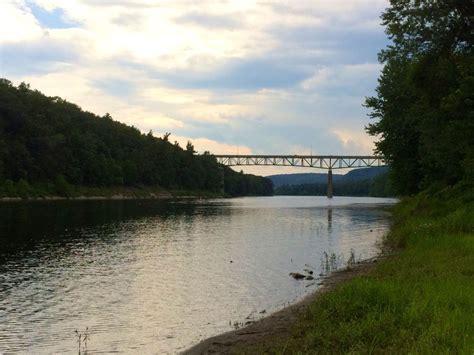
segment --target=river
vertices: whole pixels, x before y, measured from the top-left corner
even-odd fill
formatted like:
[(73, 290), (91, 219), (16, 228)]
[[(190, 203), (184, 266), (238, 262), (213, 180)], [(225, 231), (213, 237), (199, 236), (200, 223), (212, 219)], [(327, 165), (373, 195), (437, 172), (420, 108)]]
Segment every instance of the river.
[[(87, 334), (87, 353), (105, 352), (144, 353), (177, 353), (205, 338), (221, 333), (275, 311), (315, 290), (319, 275), (334, 267), (343, 267), (352, 256), (357, 260), (371, 257), (379, 253), (378, 245), (389, 228), (390, 217), (384, 206), (394, 203), (395, 199), (339, 197), (329, 200), (324, 197), (254, 197), (246, 198), (168, 202), (147, 200), (123, 201), (73, 201), (0, 203), (0, 353), (78, 353), (78, 333)], [(304, 268), (312, 270), (316, 279), (299, 281), (289, 276), (290, 272), (303, 272)], [(80, 350), (86, 350), (83, 341)]]

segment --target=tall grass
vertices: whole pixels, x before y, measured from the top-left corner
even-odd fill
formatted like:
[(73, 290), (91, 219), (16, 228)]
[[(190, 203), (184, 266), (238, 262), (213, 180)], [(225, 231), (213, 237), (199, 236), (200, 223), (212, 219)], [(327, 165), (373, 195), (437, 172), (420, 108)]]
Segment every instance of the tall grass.
[(311, 305), (295, 326), (291, 338), (278, 340), (273, 349), (243, 350), (246, 354), (254, 351), (291, 354), (346, 353), (362, 354), (371, 353), (451, 353), (474, 354), (474, 188), (467, 183), (439, 191), (430, 191), (404, 200), (394, 208), (394, 225), (386, 241), (401, 249), (399, 255), (384, 260), (368, 275), (353, 280), (324, 295)]

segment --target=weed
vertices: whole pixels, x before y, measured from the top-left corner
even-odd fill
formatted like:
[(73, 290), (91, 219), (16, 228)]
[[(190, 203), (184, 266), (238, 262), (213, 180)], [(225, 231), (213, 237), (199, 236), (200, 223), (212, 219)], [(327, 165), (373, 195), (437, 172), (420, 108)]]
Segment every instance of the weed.
[(83, 331), (78, 331), (76, 328), (75, 333), (77, 338), (78, 346), (78, 351), (80, 355), (81, 351), (87, 352), (87, 345), (89, 338), (90, 340), (90, 335), (88, 327), (85, 327), (87, 328)]

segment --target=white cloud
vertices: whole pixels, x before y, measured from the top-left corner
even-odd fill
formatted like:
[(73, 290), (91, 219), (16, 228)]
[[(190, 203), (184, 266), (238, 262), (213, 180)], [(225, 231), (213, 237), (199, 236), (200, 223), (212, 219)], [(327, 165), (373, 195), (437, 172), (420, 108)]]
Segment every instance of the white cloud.
[(374, 77), (377, 77), (382, 68), (381, 64), (375, 63), (362, 63), (360, 64), (339, 65), (333, 66), (325, 66), (317, 70), (312, 76), (301, 83), (301, 87), (305, 90), (313, 90), (324, 85), (326, 87), (331, 86), (354, 85), (358, 82), (365, 81)]
[(343, 128), (339, 129), (335, 129), (332, 131), (337, 137), (343, 145), (348, 151), (354, 151), (359, 153), (357, 154), (367, 154), (369, 155), (373, 153), (374, 146), (373, 141), (373, 137), (369, 136), (362, 130), (350, 130)]
[(23, 1), (15, 0), (5, 0), (0, 5), (0, 44), (14, 42), (29, 41), (34, 39), (38, 39), (45, 33), (35, 18), (24, 4)]
[(171, 135), (169, 139), (172, 141), (177, 141), (181, 147), (185, 147), (188, 141), (191, 141), (194, 146), (195, 150), (199, 153), (204, 153), (205, 151), (209, 151), (216, 155), (221, 154), (252, 154), (252, 151), (250, 147), (243, 145), (234, 145), (221, 142), (202, 137), (198, 138), (193, 138), (181, 136), (177, 136)]

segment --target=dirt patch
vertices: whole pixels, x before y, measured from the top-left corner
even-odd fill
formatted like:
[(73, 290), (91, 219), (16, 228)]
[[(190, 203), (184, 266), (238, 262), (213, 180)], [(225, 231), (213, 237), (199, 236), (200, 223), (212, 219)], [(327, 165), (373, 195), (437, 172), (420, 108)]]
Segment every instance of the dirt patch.
[(239, 349), (243, 349), (257, 345), (262, 349), (266, 349), (273, 345), (276, 338), (284, 338), (289, 336), (293, 325), (298, 318), (311, 303), (324, 293), (330, 291), (340, 284), (357, 276), (368, 274), (376, 264), (377, 260), (383, 256), (367, 260), (357, 264), (350, 268), (334, 272), (328, 277), (323, 280), (320, 288), (300, 301), (281, 310), (257, 321), (245, 327), (235, 330), (205, 340), (182, 353), (187, 355), (204, 354), (228, 354), (239, 352)]

